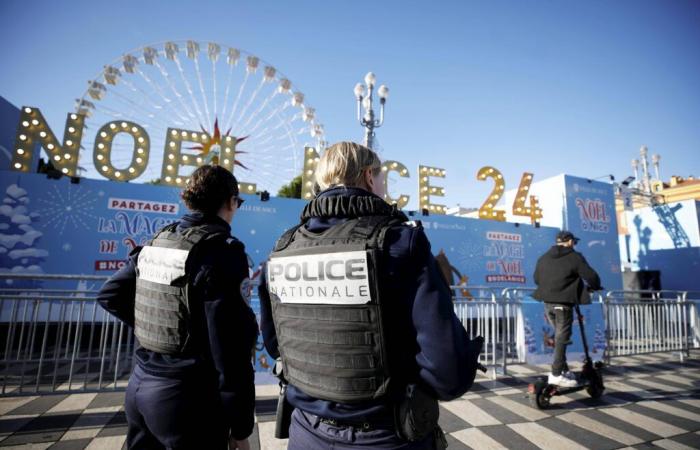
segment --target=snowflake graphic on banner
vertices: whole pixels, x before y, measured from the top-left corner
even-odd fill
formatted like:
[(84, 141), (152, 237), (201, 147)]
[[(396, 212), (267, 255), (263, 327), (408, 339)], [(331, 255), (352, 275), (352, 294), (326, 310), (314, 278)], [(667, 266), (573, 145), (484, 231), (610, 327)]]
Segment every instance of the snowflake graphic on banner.
[(483, 257), (483, 245), (479, 243), (475, 243), (474, 240), (467, 240), (460, 243), (457, 251), (459, 264), (465, 271), (479, 268)]
[(42, 205), (41, 214), (47, 218), (44, 227), (52, 227), (58, 230), (61, 236), (65, 230), (66, 226), (70, 223), (74, 229), (91, 229), (86, 220), (92, 219), (97, 220), (97, 217), (92, 212), (98, 199), (90, 190), (77, 185), (71, 185), (68, 189), (61, 191), (55, 185), (46, 194), (45, 198), (40, 198), (39, 201)]

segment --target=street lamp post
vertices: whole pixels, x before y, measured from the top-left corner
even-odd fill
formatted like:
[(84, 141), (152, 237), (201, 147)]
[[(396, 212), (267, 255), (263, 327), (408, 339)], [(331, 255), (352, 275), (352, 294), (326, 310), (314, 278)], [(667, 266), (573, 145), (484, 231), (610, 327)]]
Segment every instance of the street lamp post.
[[(365, 84), (357, 83), (354, 89), (354, 93), (357, 100), (357, 118), (360, 123), (365, 129), (365, 146), (371, 149), (373, 148), (375, 134), (374, 129), (382, 126), (384, 119), (384, 107), (390, 90), (384, 85), (379, 86), (377, 91), (380, 101), (379, 119), (375, 119), (375, 113), (373, 107), (373, 92), (376, 80), (374, 73), (370, 72), (364, 78)], [(364, 108), (364, 115), (361, 113)]]

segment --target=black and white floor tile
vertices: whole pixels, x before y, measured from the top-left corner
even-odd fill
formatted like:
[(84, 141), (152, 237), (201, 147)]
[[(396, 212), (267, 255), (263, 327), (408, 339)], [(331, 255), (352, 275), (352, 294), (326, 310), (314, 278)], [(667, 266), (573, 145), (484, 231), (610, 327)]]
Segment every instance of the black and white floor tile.
[[(441, 425), (447, 436), (450, 450), (471, 449), (638, 449), (658, 448), (678, 450), (700, 448), (700, 351), (692, 351), (690, 357), (681, 363), (676, 354), (655, 354), (613, 358), (613, 365), (605, 369), (606, 393), (598, 400), (590, 399), (584, 391), (553, 398), (551, 407), (546, 410), (532, 409), (526, 392), (528, 383), (548, 371), (545, 366), (513, 365), (508, 368), (509, 375), (493, 380), (480, 376), (471, 391), (458, 400), (441, 404)], [(124, 392), (117, 392), (0, 396), (0, 447), (24, 449), (125, 449), (126, 422), (123, 410)], [(267, 450), (286, 448), (286, 442), (273, 437), (277, 386), (258, 386), (256, 426), (251, 441), (253, 448)]]

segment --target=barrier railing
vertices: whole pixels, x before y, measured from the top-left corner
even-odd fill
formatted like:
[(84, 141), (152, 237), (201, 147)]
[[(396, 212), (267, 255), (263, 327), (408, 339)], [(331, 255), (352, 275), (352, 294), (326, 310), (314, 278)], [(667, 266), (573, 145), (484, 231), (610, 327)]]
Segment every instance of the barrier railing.
[(500, 301), (498, 295), (500, 288), (488, 286), (452, 286), (455, 312), (471, 338), (481, 336), (485, 339), (480, 361), (484, 364), (493, 368), (491, 375), (494, 379), (499, 371), (505, 374), (509, 360), (516, 348), (515, 336), (516, 322), (518, 315), (516, 309), (519, 305)]
[(14, 393), (30, 393), (64, 391), (98, 391), (121, 388), (124, 383), (123, 379), (130, 371), (135, 342), (131, 330), (100, 308), (94, 296), (106, 277), (61, 275), (18, 275), (0, 274), (0, 360), (1, 394)]
[[(93, 276), (0, 274), (0, 395), (47, 392), (116, 390), (124, 387), (132, 366), (135, 341), (132, 330), (102, 310), (96, 301), (96, 294), (106, 277)], [(700, 291), (611, 291), (596, 296), (594, 301), (603, 303), (607, 347), (606, 359), (617, 356), (664, 351), (678, 351), (683, 358), (691, 348), (700, 348)], [(493, 378), (500, 372), (506, 375), (508, 364), (525, 362), (527, 354), (522, 303), (532, 294), (534, 288), (506, 288), (490, 286), (453, 286), (454, 311), (472, 338), (480, 334), (485, 340), (481, 362), (491, 367)]]
[[(517, 355), (516, 362), (521, 363), (526, 362), (527, 351), (525, 333), (525, 322), (523, 310), (521, 305), (524, 300), (533, 298), (530, 296), (535, 292), (535, 288), (526, 288), (503, 288), (500, 294), (501, 298), (507, 303), (512, 305), (517, 315), (515, 323), (515, 334), (514, 353)], [(504, 368), (504, 373), (507, 371)]]
[[(605, 358), (609, 364), (612, 357), (656, 352), (677, 351), (682, 360), (688, 353), (690, 348), (700, 348), (700, 316), (698, 315), (700, 303), (700, 291), (664, 290), (613, 290), (604, 292), (594, 292), (592, 301), (602, 303), (605, 322), (606, 345)], [(533, 292), (535, 288), (506, 288), (502, 294), (503, 298), (511, 300), (523, 299)]]
[(669, 351), (677, 352), (682, 360), (687, 356), (690, 348), (700, 348), (700, 336), (698, 328), (698, 301), (688, 297), (696, 297), (693, 291), (665, 291), (608, 291), (603, 299), (606, 324), (606, 359), (610, 361), (610, 357)]

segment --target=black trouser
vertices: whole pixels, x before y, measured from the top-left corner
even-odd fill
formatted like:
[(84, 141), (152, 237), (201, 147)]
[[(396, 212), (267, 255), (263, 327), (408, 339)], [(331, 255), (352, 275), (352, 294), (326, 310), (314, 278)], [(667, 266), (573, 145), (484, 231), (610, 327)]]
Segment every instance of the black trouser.
[(223, 450), (227, 448), (227, 437), (228, 431), (224, 423), (218, 393), (209, 381), (204, 379), (180, 380), (153, 376), (145, 372), (137, 365), (130, 378), (126, 393), (125, 410), (128, 424), (127, 445), (129, 449), (138, 450), (192, 449)]
[(546, 303), (545, 308), (547, 316), (555, 330), (555, 343), (552, 367), (552, 374), (557, 377), (564, 371), (569, 371), (566, 359), (566, 346), (570, 344), (571, 340), (573, 317), (573, 307), (570, 305)]

